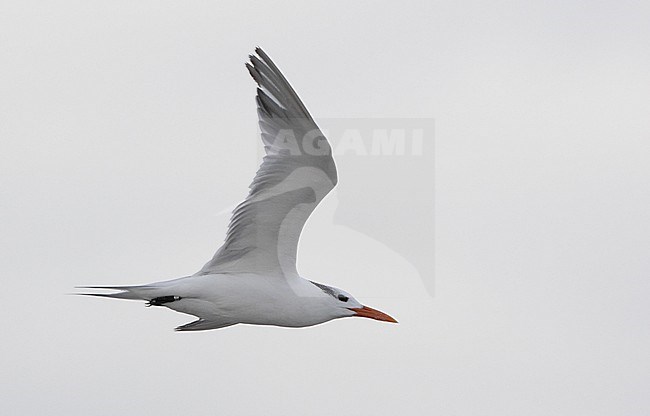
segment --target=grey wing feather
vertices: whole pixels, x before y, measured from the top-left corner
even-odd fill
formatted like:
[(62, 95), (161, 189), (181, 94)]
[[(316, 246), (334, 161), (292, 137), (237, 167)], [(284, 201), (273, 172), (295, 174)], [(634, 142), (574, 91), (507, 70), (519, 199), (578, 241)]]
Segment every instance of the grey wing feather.
[(201, 331), (205, 330), (218, 329), (238, 324), (234, 322), (226, 320), (212, 320), (198, 319), (198, 320), (176, 327), (174, 331)]
[(293, 89), (277, 67), (261, 49), (256, 48), (257, 56), (252, 56), (246, 66), (249, 72), (258, 85), (256, 98), (261, 135), (266, 155), (250, 187), (249, 195), (233, 212), (225, 242), (215, 255), (197, 274), (205, 274), (229, 272), (270, 272), (279, 271), (284, 274), (296, 273), (296, 254), (300, 233), (307, 219), (321, 200), (333, 189), (337, 182), (337, 174), (330, 145)]

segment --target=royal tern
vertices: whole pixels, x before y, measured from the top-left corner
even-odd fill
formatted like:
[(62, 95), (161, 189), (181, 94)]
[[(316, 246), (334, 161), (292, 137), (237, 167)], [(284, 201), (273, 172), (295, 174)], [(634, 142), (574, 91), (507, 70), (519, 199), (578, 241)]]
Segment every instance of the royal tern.
[(247, 198), (234, 209), (225, 241), (210, 261), (192, 276), (138, 286), (83, 286), (87, 289), (109, 289), (116, 293), (80, 293), (86, 295), (122, 299), (145, 300), (147, 306), (164, 306), (176, 311), (196, 316), (199, 320), (177, 327), (177, 331), (194, 331), (224, 328), (238, 323), (290, 327), (311, 326), (338, 318), (358, 316), (389, 322), (397, 322), (385, 313), (363, 305), (343, 290), (302, 278), (296, 270), (296, 255), (300, 234), (309, 215), (337, 183), (337, 173), (330, 145), (291, 86), (274, 63), (263, 50), (257, 47), (246, 67), (258, 86), (256, 98), (260, 129), (266, 155), (251, 185)]

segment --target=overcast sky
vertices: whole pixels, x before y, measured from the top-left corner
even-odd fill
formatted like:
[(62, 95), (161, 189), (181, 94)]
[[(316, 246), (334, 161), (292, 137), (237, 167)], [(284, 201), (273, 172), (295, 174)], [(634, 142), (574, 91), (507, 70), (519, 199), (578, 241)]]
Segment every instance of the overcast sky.
[[(0, 407), (11, 414), (86, 415), (342, 414), (531, 415), (650, 415), (650, 336), (647, 329), (650, 312), (650, 116), (650, 7), (645, 2), (328, 2), (29, 1), (5, 2), (0, 17), (0, 270), (4, 287), (1, 292)], [(258, 44), (272, 56), (325, 130), (344, 119), (418, 119), (435, 121), (435, 153), (428, 164), (417, 158), (340, 156), (340, 187), (314, 212), (301, 241), (299, 271), (307, 278), (343, 288), (365, 303), (397, 317), (399, 326), (362, 319), (342, 319), (306, 329), (243, 326), (199, 333), (176, 333), (171, 329), (193, 319), (162, 308), (144, 308), (143, 303), (68, 296), (75, 285), (144, 283), (194, 274), (223, 241), (230, 206), (243, 198), (261, 157), (254, 101), (254, 85), (242, 63)], [(426, 274), (410, 254), (428, 252), (435, 263)], [(423, 157), (430, 157), (432, 137), (428, 134)], [(408, 159), (420, 170), (398, 169)]]

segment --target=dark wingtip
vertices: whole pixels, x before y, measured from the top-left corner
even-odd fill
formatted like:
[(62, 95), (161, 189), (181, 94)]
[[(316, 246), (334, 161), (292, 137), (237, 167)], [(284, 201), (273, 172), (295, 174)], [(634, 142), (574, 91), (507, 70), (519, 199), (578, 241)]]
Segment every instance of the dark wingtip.
[(272, 61), (269, 57), (264, 51), (264, 50), (259, 47), (256, 47), (255, 51), (257, 54), (263, 61), (271, 66)]
[(261, 84), (261, 78), (258, 71), (251, 64), (247, 62), (245, 65), (249, 73), (256, 83), (259, 85)]

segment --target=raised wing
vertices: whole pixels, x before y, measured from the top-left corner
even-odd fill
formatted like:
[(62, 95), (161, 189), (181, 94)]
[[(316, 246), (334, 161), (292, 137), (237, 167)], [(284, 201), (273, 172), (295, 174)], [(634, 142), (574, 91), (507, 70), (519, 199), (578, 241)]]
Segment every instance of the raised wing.
[(250, 63), (245, 64), (258, 86), (256, 99), (257, 103), (260, 129), (266, 155), (250, 187), (250, 194), (233, 212), (225, 242), (215, 255), (197, 274), (205, 274), (231, 272), (248, 272), (289, 275), (296, 274), (296, 256), (299, 237), (306, 220), (323, 198), (333, 189), (337, 182), (337, 174), (330, 145), (291, 86), (273, 62), (260, 48), (256, 48), (257, 56), (250, 55)]

